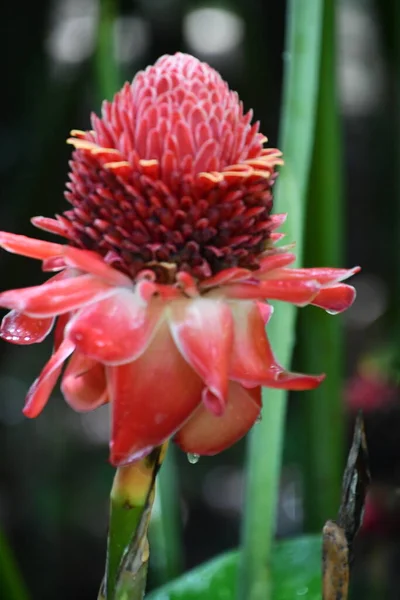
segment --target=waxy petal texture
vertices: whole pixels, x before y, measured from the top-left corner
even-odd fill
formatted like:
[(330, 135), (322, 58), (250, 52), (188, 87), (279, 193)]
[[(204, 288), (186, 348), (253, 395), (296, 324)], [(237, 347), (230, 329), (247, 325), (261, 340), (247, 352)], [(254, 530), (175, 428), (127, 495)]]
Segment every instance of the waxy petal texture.
[(114, 293), (114, 289), (103, 281), (95, 278), (89, 275), (82, 275), (65, 279), (59, 279), (37, 286), (7, 291), (0, 294), (0, 306), (26, 313), (33, 317), (50, 317), (76, 309), (88, 303), (94, 302), (98, 299), (108, 296)]
[(249, 302), (237, 302), (231, 305), (234, 318), (234, 341), (229, 374), (230, 379), (240, 382), (244, 386), (249, 388), (262, 386), (280, 389), (301, 390), (313, 389), (319, 385), (324, 377), (307, 375), (287, 372), (275, 359), (265, 331), (264, 318), (257, 303)]
[(171, 332), (177, 346), (182, 355), (203, 380), (207, 388), (203, 394), (203, 400), (208, 408), (215, 414), (219, 415), (223, 413), (227, 399), (229, 362), (233, 339), (233, 321), (231, 312), (228, 304), (215, 299), (199, 298), (191, 301), (172, 303), (169, 310)]
[(42, 342), (51, 331), (54, 323), (54, 318), (33, 318), (26, 315), (15, 310), (11, 310), (2, 320), (0, 328), (0, 337), (9, 342), (20, 345), (28, 345)]
[(149, 453), (152, 448), (161, 444), (178, 430), (200, 403), (204, 383), (182, 357), (169, 332), (168, 327), (165, 322), (160, 328), (150, 346), (142, 356), (133, 362), (116, 367), (108, 367), (109, 393), (113, 403), (113, 417), (111, 443), (111, 462), (115, 465), (128, 463)]
[(56, 256), (61, 255), (64, 247), (62, 245), (15, 234), (4, 232), (0, 232), (0, 247), (1, 247), (9, 252), (19, 254), (28, 257), (41, 260), (47, 259)]
[(65, 335), (71, 340), (82, 353), (107, 365), (117, 365), (136, 360), (146, 349), (150, 343), (161, 321), (164, 305), (159, 299), (152, 299), (148, 305), (138, 295), (128, 290), (120, 289), (110, 297), (103, 299), (80, 310), (67, 326)]
[(70, 359), (62, 379), (61, 388), (64, 398), (73, 409), (80, 412), (84, 412), (92, 410), (100, 406), (108, 401), (108, 396), (107, 385), (104, 366), (90, 358), (79, 352), (75, 351)]
[(257, 388), (249, 390), (244, 389), (240, 384), (231, 382), (229, 386), (228, 400), (223, 416), (217, 416), (211, 413), (204, 406), (200, 406), (186, 424), (179, 430), (174, 439), (181, 449), (186, 452), (201, 455), (213, 455), (226, 449), (243, 437), (254, 424), (260, 415), (261, 409), (261, 389)]
[(313, 305), (324, 309), (332, 314), (340, 313), (348, 309), (354, 302), (356, 295), (355, 289), (351, 286), (344, 284), (340, 284), (332, 286), (323, 289), (319, 292), (312, 302)]
[(36, 417), (43, 409), (46, 404), (55, 385), (60, 375), (64, 361), (68, 358), (75, 348), (70, 341), (64, 340), (56, 352), (52, 356), (45, 366), (39, 376), (32, 385), (28, 393), (25, 406), (23, 410), (25, 416), (32, 418)]

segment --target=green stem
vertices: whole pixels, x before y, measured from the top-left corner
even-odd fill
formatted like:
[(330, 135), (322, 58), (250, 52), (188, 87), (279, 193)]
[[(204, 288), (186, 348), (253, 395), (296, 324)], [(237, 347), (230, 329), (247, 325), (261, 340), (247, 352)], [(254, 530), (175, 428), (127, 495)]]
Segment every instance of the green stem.
[[(281, 124), (281, 144), (284, 154), (285, 164), (281, 174), (276, 196), (277, 210), (290, 213), (286, 229), (289, 241), (296, 240), (299, 258), (302, 250), (303, 226), (308, 180), (313, 145), (322, 31), (323, 0), (290, 0), (288, 7), (286, 50), (286, 62), (283, 105)], [(247, 459), (248, 469), (245, 502), (245, 511), (242, 536), (242, 550), (239, 571), (238, 597), (242, 600), (265, 600), (272, 597), (269, 569), (275, 528), (286, 411), (286, 392), (269, 389), (263, 396), (263, 420), (255, 427), (250, 436)], [(295, 339), (295, 309), (290, 305), (280, 304), (276, 309), (268, 329), (269, 338), (280, 361), (289, 367)]]
[[(308, 372), (326, 372), (328, 380), (324, 386), (307, 394), (304, 400), (304, 415), (306, 423), (303, 429), (306, 442), (304, 446), (307, 452), (305, 482), (306, 528), (319, 531), (327, 519), (335, 516), (340, 502), (343, 455), (344, 424), (342, 402), (343, 340), (340, 316), (334, 318), (315, 308), (302, 312), (300, 320), (302, 345), (299, 353), (301, 368)], [(343, 224), (340, 137), (336, 98), (335, 47), (335, 0), (325, 0), (320, 82), (317, 117), (317, 125), (308, 201), (308, 213), (305, 252), (306, 266), (319, 265), (339, 266), (342, 262), (341, 250), (343, 245)]]
[(155, 505), (150, 532), (151, 550), (154, 557), (154, 569), (156, 573), (157, 582), (160, 586), (179, 576), (183, 569), (183, 556), (181, 543), (182, 537), (181, 516), (180, 511), (178, 475), (175, 460), (175, 447), (170, 444), (163, 466), (158, 477)]
[[(147, 529), (154, 497), (154, 489), (156, 476), (165, 454), (166, 447), (155, 448), (150, 455), (139, 461), (118, 469), (115, 476), (110, 498), (110, 514), (105, 585), (101, 590), (99, 598), (109, 600), (131, 600), (144, 594), (144, 587), (146, 579), (148, 548), (147, 541)], [(129, 586), (130, 594), (126, 594)]]
[(114, 25), (116, 17), (118, 13), (117, 0), (99, 0), (100, 15), (97, 36), (97, 46), (95, 56), (95, 65), (98, 94), (101, 102), (105, 99), (111, 100), (114, 95), (121, 85), (121, 78), (115, 58), (114, 31)]

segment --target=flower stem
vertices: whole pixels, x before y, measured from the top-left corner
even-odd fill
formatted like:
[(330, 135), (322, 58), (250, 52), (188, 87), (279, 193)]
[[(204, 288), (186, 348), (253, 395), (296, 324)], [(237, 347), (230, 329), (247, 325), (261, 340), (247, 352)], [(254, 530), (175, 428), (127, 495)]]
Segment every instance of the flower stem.
[(147, 540), (147, 528), (154, 496), (155, 478), (164, 457), (166, 448), (165, 444), (140, 461), (118, 469), (115, 476), (110, 498), (110, 514), (105, 587), (101, 592), (99, 598), (105, 598), (109, 600), (130, 600), (143, 597), (146, 578), (148, 551)]
[[(304, 412), (305, 424), (303, 428), (306, 453), (305, 492), (306, 529), (319, 531), (327, 519), (331, 518), (336, 514), (340, 501), (343, 460), (343, 441), (344, 433), (342, 376), (343, 340), (340, 316), (333, 318), (322, 311), (311, 309), (301, 313), (300, 323), (302, 344), (299, 354), (301, 368), (308, 372), (326, 372), (328, 379), (328, 384), (306, 395)], [(336, 102), (335, 43), (335, 0), (325, 0), (324, 19), (316, 135), (307, 208), (308, 213), (305, 249), (304, 253), (306, 265), (310, 264), (339, 266), (341, 262), (342, 237), (344, 228), (342, 216), (342, 190), (340, 150), (340, 130)]]
[(99, 21), (97, 35), (97, 46), (95, 56), (95, 64), (98, 93), (101, 101), (105, 99), (111, 100), (114, 95), (121, 85), (121, 78), (115, 58), (114, 31), (114, 25), (117, 14), (117, 4), (116, 0), (99, 0)]
[[(281, 145), (284, 154), (285, 164), (281, 174), (276, 196), (277, 210), (290, 213), (286, 229), (289, 241), (296, 240), (299, 256), (301, 256), (307, 187), (313, 146), (321, 44), (323, 0), (290, 0), (288, 6), (288, 14), (285, 57), (286, 61), (283, 106), (281, 121)], [(247, 457), (247, 481), (245, 499), (245, 511), (242, 535), (242, 550), (239, 571), (238, 596), (240, 600), (265, 600), (272, 597), (269, 569), (275, 528), (286, 411), (286, 392), (277, 390), (269, 390), (264, 393), (262, 421), (251, 431)], [(268, 333), (279, 360), (286, 365), (290, 364), (295, 337), (295, 309), (289, 305), (278, 305), (268, 328)]]

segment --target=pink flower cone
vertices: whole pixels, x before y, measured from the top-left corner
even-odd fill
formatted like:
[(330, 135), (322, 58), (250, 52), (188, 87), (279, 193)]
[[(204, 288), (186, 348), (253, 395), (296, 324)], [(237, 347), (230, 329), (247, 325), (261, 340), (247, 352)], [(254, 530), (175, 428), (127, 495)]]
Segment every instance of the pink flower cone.
[(31, 418), (41, 413), (67, 361), (60, 385), (66, 401), (77, 411), (89, 411), (109, 401), (112, 409), (111, 462), (118, 466), (140, 458), (172, 436), (184, 451), (207, 456), (221, 451), (240, 439), (254, 424), (261, 411), (261, 386), (297, 390), (314, 389), (324, 378), (288, 372), (275, 359), (264, 328), (273, 312), (268, 300), (280, 300), (300, 306), (312, 304), (334, 313), (349, 308), (355, 297), (354, 288), (341, 282), (359, 270), (324, 268), (305, 269), (289, 268), (295, 259), (289, 248), (275, 246), (283, 236), (275, 231), (285, 221), (285, 215), (272, 215), (272, 186), (282, 161), (280, 151), (264, 147), (267, 138), (260, 134), (250, 112), (245, 114), (237, 96), (211, 67), (188, 55), (165, 56), (122, 88), (111, 103), (103, 103), (102, 117), (92, 116), (92, 131), (72, 131), (69, 142), (75, 147), (66, 197), (73, 207), (55, 218), (35, 217), (32, 222), (39, 228), (66, 238), (66, 246), (4, 232), (0, 233), (0, 245), (8, 251), (43, 261), (43, 270), (57, 273), (41, 286), (2, 292), (0, 305), (12, 311), (2, 319), (1, 336), (14, 344), (40, 343), (54, 329), (54, 353), (28, 393), (24, 413)]

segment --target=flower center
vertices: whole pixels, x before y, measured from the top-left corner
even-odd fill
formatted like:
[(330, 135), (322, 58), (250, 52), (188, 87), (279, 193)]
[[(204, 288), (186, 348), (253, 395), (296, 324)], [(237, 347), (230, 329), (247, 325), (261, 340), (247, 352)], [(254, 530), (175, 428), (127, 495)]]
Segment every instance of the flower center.
[(170, 279), (172, 272), (186, 271), (201, 280), (230, 267), (256, 268), (258, 255), (267, 247), (271, 227), (272, 185), (276, 176), (275, 167), (281, 163), (279, 151), (262, 147), (265, 139), (258, 131), (258, 123), (251, 124), (251, 113), (245, 114), (237, 96), (213, 69), (189, 55), (179, 54), (170, 57), (163, 57), (152, 67), (138, 74), (131, 85), (126, 84), (111, 103), (103, 103), (102, 118), (92, 117), (93, 130), (86, 132), (73, 131), (70, 141), (75, 147), (66, 197), (73, 207), (60, 217), (73, 244), (99, 253), (111, 264), (134, 278), (139, 271), (149, 267), (155, 271), (158, 279)]

